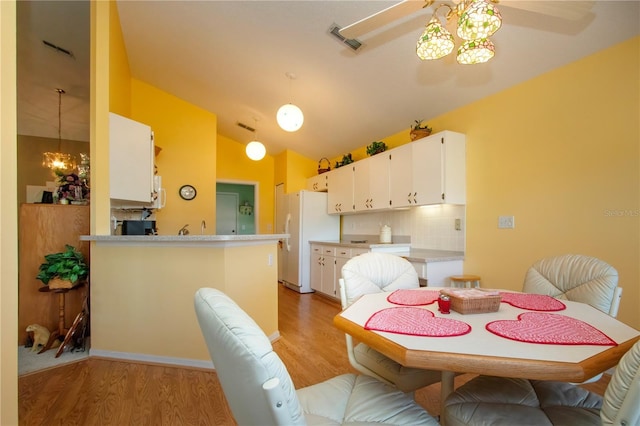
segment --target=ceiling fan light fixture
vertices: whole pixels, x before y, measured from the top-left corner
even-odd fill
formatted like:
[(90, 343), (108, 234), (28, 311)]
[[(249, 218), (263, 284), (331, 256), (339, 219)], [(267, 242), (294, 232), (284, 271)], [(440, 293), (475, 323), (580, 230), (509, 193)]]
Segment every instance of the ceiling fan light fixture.
[(477, 64), (486, 62), (492, 58), (495, 54), (495, 48), (493, 43), (488, 39), (481, 39), (477, 40), (465, 41), (458, 49), (457, 54), (457, 61), (461, 64)]
[(258, 161), (264, 158), (266, 153), (266, 149), (264, 145), (260, 142), (255, 140), (248, 143), (245, 149), (247, 155), (251, 160)]
[(290, 104), (286, 104), (279, 108), (276, 117), (278, 124), (282, 129), (288, 132), (294, 132), (300, 129), (303, 124), (304, 120), (304, 116), (300, 108), (293, 104), (289, 103)]
[(457, 28), (457, 34), (460, 38), (468, 41), (488, 38), (496, 32), (501, 27), (502, 21), (502, 16), (494, 4), (484, 0), (474, 0), (459, 16)]
[(440, 21), (434, 14), (434, 16), (426, 26), (425, 30), (418, 40), (416, 48), (417, 56), (422, 60), (432, 60), (441, 58), (449, 54), (453, 51), (455, 45), (453, 36), (451, 34), (447, 29), (443, 27)]

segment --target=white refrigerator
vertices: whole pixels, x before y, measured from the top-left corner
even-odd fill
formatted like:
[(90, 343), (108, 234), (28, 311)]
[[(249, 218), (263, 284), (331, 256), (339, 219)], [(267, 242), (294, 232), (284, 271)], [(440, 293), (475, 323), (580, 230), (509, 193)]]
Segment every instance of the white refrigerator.
[(327, 192), (303, 191), (284, 195), (284, 202), (285, 216), (283, 232), (291, 236), (284, 240), (279, 258), (282, 263), (282, 281), (285, 286), (301, 293), (308, 293), (313, 292), (310, 285), (310, 241), (338, 241), (340, 237), (340, 215), (328, 215), (327, 210)]

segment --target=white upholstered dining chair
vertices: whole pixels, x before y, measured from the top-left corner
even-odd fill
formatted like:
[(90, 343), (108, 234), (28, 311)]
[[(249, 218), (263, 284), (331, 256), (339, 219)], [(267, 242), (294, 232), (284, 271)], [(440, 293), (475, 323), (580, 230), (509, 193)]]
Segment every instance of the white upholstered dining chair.
[(268, 338), (252, 318), (224, 293), (214, 288), (201, 288), (196, 292), (194, 300), (196, 315), (224, 393), (237, 424), (242, 425), (357, 425), (379, 424), (392, 425), (438, 425), (437, 421), (432, 417), (409, 396), (396, 389), (369, 376), (349, 374), (344, 374), (314, 385), (296, 390), (284, 364), (275, 352)]
[[(523, 292), (549, 295), (558, 299), (570, 300), (588, 304), (608, 314), (613, 317), (617, 317), (622, 292), (622, 288), (618, 286), (618, 273), (616, 269), (602, 260), (589, 256), (573, 254), (567, 254), (542, 258), (532, 265), (526, 273), (523, 286)], [(599, 374), (589, 379), (585, 383), (598, 381), (603, 375)]]
[(542, 381), (482, 376), (473, 379), (463, 385), (446, 398), (441, 418), (446, 426), (485, 425), (534, 425), (538, 426), (551, 425), (607, 425), (628, 426), (640, 424), (640, 340), (621, 359), (607, 387), (603, 398), (580, 387), (566, 382)]
[(542, 258), (532, 265), (526, 273), (523, 286), (523, 292), (549, 295), (556, 298), (586, 303), (614, 317), (617, 316), (622, 290), (618, 285), (618, 273), (616, 269), (602, 260), (584, 255), (570, 254)]
[[(342, 276), (339, 280), (342, 309), (345, 309), (358, 298), (365, 294), (394, 291), (400, 289), (419, 288), (419, 282), (417, 273), (409, 261), (401, 257), (392, 254), (376, 252), (368, 252), (350, 259), (342, 268)], [(405, 367), (363, 343), (354, 344), (352, 336), (345, 334), (349, 362), (357, 371), (393, 385), (404, 392), (412, 392), (421, 388), (441, 381), (442, 372), (438, 371)]]

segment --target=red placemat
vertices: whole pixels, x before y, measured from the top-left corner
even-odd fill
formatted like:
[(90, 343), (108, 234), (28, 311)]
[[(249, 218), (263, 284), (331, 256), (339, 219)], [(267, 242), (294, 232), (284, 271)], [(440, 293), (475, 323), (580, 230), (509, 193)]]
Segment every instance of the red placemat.
[(596, 328), (580, 320), (557, 314), (538, 312), (527, 312), (519, 315), (517, 320), (499, 320), (491, 322), (486, 325), (487, 330), (499, 336), (513, 340), (532, 343), (566, 345), (609, 345), (614, 346), (618, 344)]
[(515, 307), (529, 310), (540, 311), (560, 311), (566, 309), (566, 305), (557, 299), (547, 295), (523, 293), (499, 292), (502, 298), (502, 302), (510, 304)]
[(438, 317), (435, 317), (431, 311), (425, 309), (409, 307), (395, 307), (381, 310), (377, 312), (369, 318), (365, 325), (365, 329), (388, 332), (399, 334), (434, 337), (446, 337), (463, 335), (471, 332), (471, 326), (461, 321)]
[(439, 296), (439, 291), (433, 290), (400, 289), (393, 292), (386, 299), (391, 303), (399, 305), (414, 306), (431, 304), (437, 300)]

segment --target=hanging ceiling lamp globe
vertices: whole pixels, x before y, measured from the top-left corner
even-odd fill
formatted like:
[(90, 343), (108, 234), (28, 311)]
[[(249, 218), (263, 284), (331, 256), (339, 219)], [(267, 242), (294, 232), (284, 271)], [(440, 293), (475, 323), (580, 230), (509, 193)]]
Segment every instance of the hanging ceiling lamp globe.
[(252, 141), (247, 144), (245, 151), (247, 155), (251, 160), (258, 161), (264, 158), (266, 153), (266, 148), (261, 142), (257, 141)]
[(289, 103), (282, 106), (279, 109), (276, 116), (278, 124), (282, 129), (288, 132), (294, 132), (300, 129), (303, 124), (304, 120), (304, 116), (300, 108), (293, 104)]

